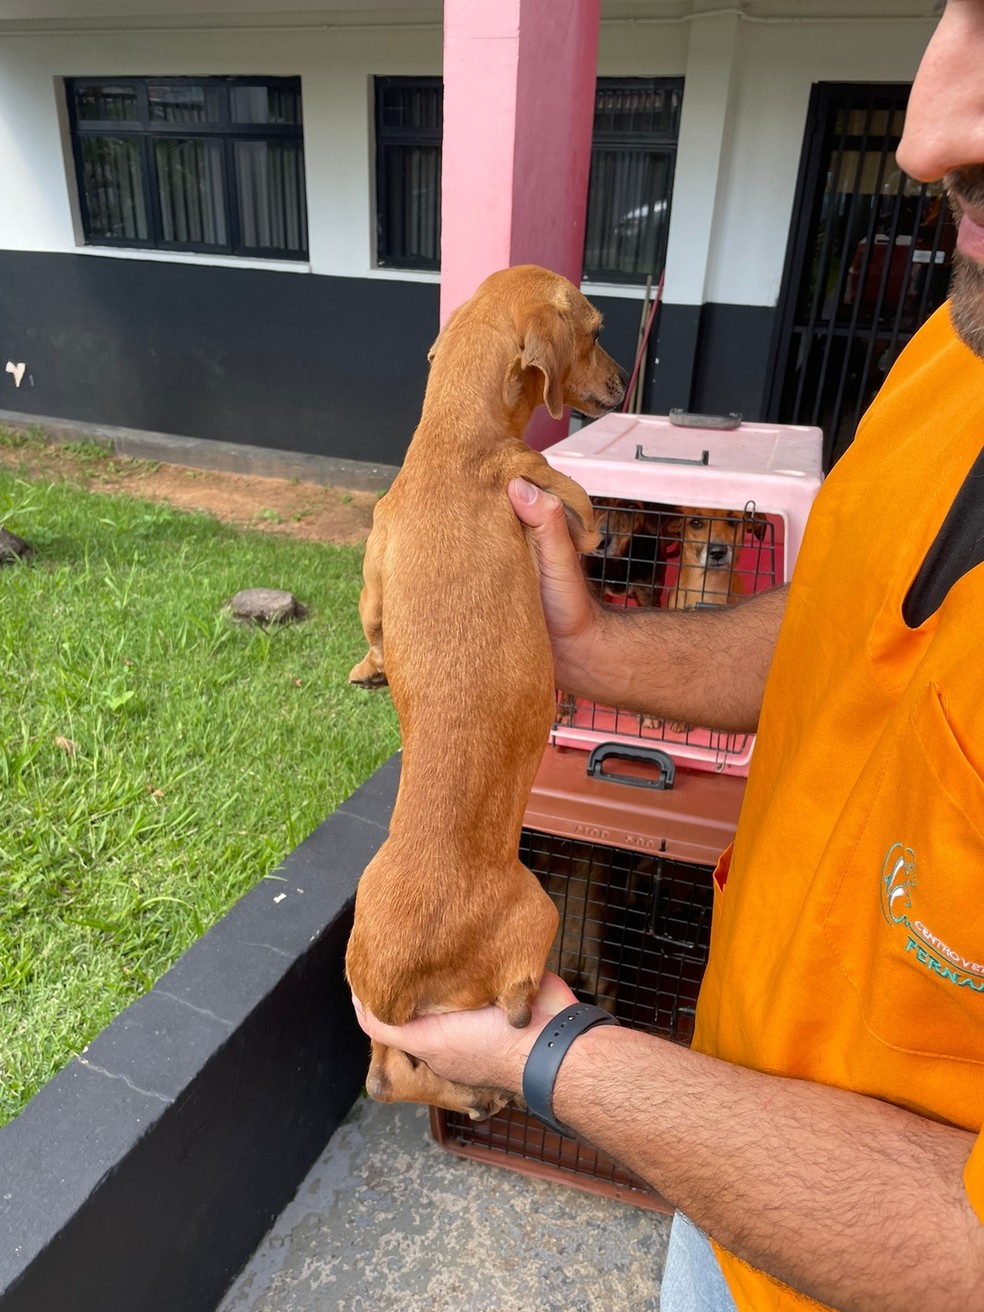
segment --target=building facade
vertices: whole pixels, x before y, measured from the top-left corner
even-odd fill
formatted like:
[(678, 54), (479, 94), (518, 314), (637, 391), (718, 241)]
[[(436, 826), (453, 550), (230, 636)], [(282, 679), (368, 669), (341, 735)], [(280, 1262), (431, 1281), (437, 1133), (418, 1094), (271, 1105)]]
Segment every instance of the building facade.
[[(212, 0), (208, 6), (137, 0), (3, 0), (0, 26), (0, 411), (398, 465), (416, 421), (439, 311), (442, 12), (440, 5), (369, 1), (339, 9), (324, 0)], [(606, 347), (631, 369), (647, 289), (665, 272), (662, 302), (643, 368), (646, 411), (740, 412), (747, 418), (822, 424), (832, 462), (901, 345), (944, 295), (950, 240), (938, 195), (900, 176), (893, 157), (909, 84), (933, 26), (926, 0), (756, 0), (601, 0), (596, 111), (582, 288), (606, 315)]]

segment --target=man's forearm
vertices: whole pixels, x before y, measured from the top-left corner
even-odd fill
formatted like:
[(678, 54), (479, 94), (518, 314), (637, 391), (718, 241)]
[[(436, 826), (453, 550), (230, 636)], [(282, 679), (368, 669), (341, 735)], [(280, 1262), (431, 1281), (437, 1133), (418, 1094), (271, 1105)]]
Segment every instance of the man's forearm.
[(579, 648), (580, 661), (565, 668), (558, 662), (558, 683), (564, 690), (606, 704), (683, 723), (736, 732), (750, 732), (756, 728), (766, 680), (786, 604), (787, 589), (783, 587), (748, 598), (735, 605), (687, 611), (669, 611), (641, 608), (603, 608), (595, 626), (595, 638), (589, 649)]
[(573, 1045), (558, 1074), (553, 1101), (554, 1113), (573, 1130), (643, 1176), (722, 1245), (756, 1267), (842, 1312), (926, 1312), (959, 1306), (967, 1312), (984, 1308), (984, 1231), (962, 1188), (962, 1172), (975, 1136), (927, 1120), (880, 1101), (815, 1084), (752, 1072), (642, 1034), (606, 1026), (589, 1031)]

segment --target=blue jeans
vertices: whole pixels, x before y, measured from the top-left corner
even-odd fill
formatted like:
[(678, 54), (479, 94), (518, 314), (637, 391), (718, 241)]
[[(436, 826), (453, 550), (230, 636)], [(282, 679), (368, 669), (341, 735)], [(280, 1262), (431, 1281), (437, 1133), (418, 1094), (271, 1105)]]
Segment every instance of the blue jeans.
[(660, 1293), (660, 1312), (738, 1312), (709, 1240), (680, 1213), (675, 1213), (673, 1220)]

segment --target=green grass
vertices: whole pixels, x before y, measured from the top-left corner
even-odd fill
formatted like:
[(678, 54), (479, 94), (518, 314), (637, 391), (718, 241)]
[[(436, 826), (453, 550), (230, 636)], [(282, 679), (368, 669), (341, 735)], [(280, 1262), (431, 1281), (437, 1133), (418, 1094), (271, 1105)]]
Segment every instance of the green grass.
[[(0, 466), (0, 522), (35, 545), (35, 561), (0, 569), (0, 1121), (16, 1114), (32, 1094), (165, 969), (242, 894), (266, 874), (399, 745), (390, 699), (350, 689), (345, 675), (365, 649), (356, 613), (362, 552), (227, 529), (209, 518), (125, 497), (95, 495), (65, 482), (32, 485)], [(285, 587), (311, 608), (308, 621), (267, 631), (237, 625), (220, 612), (223, 603), (242, 587)]]

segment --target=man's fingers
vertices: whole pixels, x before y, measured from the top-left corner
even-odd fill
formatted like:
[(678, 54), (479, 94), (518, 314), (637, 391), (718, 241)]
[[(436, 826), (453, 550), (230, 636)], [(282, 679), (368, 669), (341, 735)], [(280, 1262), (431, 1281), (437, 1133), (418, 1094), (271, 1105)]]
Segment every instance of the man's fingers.
[(528, 526), (536, 530), (549, 529), (563, 521), (563, 510), (561, 501), (554, 495), (543, 491), (523, 478), (516, 477), (509, 482), (507, 491), (517, 517)]
[(386, 1026), (368, 1010), (357, 996), (353, 992), (352, 1001), (358, 1023), (365, 1033), (374, 1039), (381, 1041), (383, 1032), (389, 1032), (394, 1033), (398, 1032), (392, 1027)]
[(518, 518), (531, 529), (542, 571), (557, 577), (574, 577), (580, 583), (582, 574), (568, 525), (566, 510), (562, 501), (554, 494), (545, 492), (523, 478), (515, 478), (506, 486), (510, 501)]

